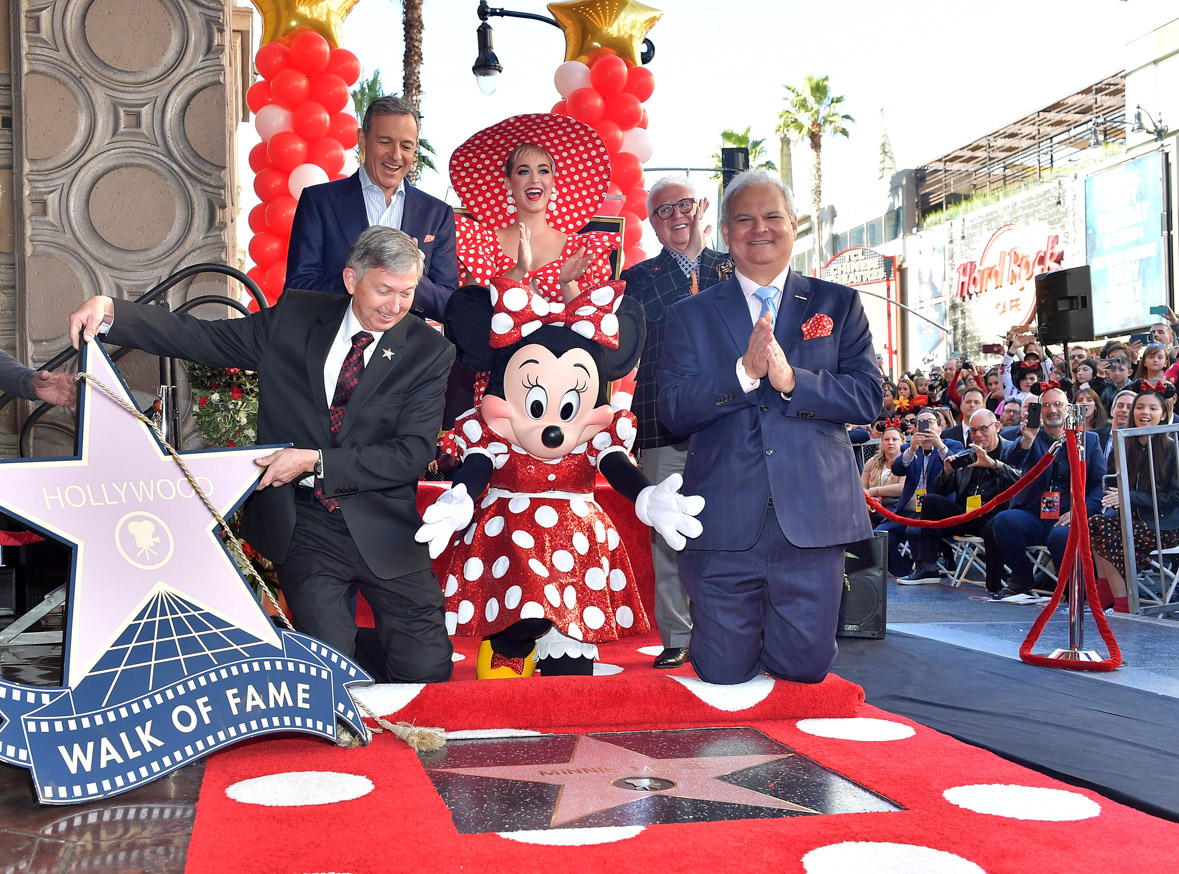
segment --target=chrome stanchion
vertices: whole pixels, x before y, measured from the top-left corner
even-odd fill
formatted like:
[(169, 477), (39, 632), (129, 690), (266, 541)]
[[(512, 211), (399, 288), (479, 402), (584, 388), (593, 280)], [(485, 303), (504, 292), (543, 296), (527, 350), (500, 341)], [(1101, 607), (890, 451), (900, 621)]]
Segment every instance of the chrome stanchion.
[[(1101, 657), (1095, 650), (1084, 650), (1084, 610), (1086, 594), (1082, 556), (1078, 550), (1074, 556), (1074, 565), (1069, 583), (1069, 617), (1070, 639), (1068, 648), (1054, 650), (1049, 657), (1053, 659), (1101, 662)], [(1084, 429), (1085, 423), (1083, 411), (1078, 405), (1069, 405), (1065, 421), (1066, 439), (1076, 439), (1079, 462), (1083, 473), (1086, 465), (1085, 452)], [(1087, 524), (1087, 519), (1081, 520), (1070, 520), (1070, 524)], [(1072, 496), (1070, 487), (1070, 510)]]

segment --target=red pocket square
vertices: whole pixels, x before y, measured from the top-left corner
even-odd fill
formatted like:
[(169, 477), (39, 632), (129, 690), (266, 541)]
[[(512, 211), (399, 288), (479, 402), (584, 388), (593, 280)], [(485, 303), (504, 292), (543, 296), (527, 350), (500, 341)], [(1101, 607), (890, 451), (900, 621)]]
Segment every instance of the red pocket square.
[(803, 338), (806, 340), (822, 337), (831, 336), (833, 329), (833, 321), (828, 315), (820, 313), (807, 320), (802, 326)]
[(427, 244), (435, 241), (435, 235), (431, 234), (427, 234), (424, 238), (423, 244)]

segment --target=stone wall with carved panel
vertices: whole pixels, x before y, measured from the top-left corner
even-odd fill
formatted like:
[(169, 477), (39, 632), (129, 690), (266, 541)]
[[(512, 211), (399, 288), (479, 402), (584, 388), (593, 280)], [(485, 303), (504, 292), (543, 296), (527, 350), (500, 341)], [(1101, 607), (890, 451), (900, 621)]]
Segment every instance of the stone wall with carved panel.
[[(12, 29), (11, 77), (0, 81), (0, 116), (11, 103), (12, 131), (0, 128), (0, 185), (13, 203), (11, 246), (5, 247), (4, 216), (0, 213), (0, 316), (12, 315), (13, 334), (0, 330), (0, 345), (36, 367), (66, 346), (65, 315), (95, 293), (134, 299), (183, 267), (200, 262), (236, 263), (235, 231), (238, 194), (234, 169), (235, 127), (245, 116), (243, 65), (249, 65), (249, 17), (234, 13), (230, 0), (9, 0), (6, 24)], [(195, 295), (226, 293), (232, 287), (222, 275), (205, 274), (172, 291), (173, 304)], [(138, 353), (125, 359), (133, 388), (154, 391), (158, 373), (155, 360)], [(36, 441), (59, 442), (39, 426)], [(0, 428), (12, 434), (11, 414)], [(35, 455), (50, 447), (37, 444)]]

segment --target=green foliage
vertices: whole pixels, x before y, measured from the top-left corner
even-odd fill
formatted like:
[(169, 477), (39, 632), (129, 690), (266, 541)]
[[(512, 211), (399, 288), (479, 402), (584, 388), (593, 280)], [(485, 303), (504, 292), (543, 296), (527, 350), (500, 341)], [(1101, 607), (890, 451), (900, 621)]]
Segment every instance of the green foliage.
[(780, 111), (777, 133), (788, 135), (796, 141), (806, 138), (817, 152), (821, 147), (821, 137), (825, 135), (849, 137), (848, 125), (855, 122), (853, 117), (839, 111), (845, 99), (843, 95), (831, 95), (828, 76), (818, 77), (807, 76), (802, 90), (789, 84), (783, 86), (788, 93), (786, 98), (787, 108)]
[(213, 447), (229, 447), (255, 444), (257, 440), (258, 381), (255, 373), (237, 368), (211, 368), (188, 362), (187, 367), (194, 403), (193, 418), (206, 442)]
[[(777, 172), (777, 167), (767, 156), (764, 139), (751, 139), (751, 127), (747, 126), (743, 131), (725, 130), (721, 132), (721, 148), (728, 148), (735, 147), (748, 149), (749, 167), (761, 171)], [(720, 167), (722, 162), (720, 149), (710, 157), (716, 167)], [(718, 181), (723, 177), (719, 170), (710, 177)]]
[[(354, 111), (357, 119), (362, 121), (370, 102), (384, 95), (380, 79), (381, 74), (378, 68), (368, 79), (362, 78), (351, 92)], [(437, 168), (433, 159), (436, 154), (435, 150), (427, 139), (419, 137), (419, 147), (412, 178), (417, 179), (424, 168), (437, 172)], [(359, 142), (356, 148), (357, 161), (362, 161), (362, 146)]]

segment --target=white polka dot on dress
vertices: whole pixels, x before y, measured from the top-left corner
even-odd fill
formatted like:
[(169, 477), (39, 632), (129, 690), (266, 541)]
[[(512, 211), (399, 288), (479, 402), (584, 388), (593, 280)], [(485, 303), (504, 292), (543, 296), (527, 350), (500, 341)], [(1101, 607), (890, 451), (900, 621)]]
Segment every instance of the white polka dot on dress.
[(609, 576), (609, 586), (611, 590), (617, 592), (623, 590), (627, 584), (627, 579), (625, 574), (621, 569), (615, 568), (610, 571)]
[(492, 574), (495, 579), (501, 579), (510, 567), (510, 559), (506, 556), (499, 556), (492, 565)]
[(448, 635), (453, 636), (457, 629), (457, 613), (453, 611), (447, 611), (445, 615), (445, 624)]
[(464, 578), (469, 581), (474, 581), (478, 579), (483, 575), (484, 567), (482, 560), (477, 557), (472, 556), (464, 563), (463, 572)]
[(545, 528), (552, 528), (557, 525), (559, 518), (557, 511), (551, 506), (544, 505), (538, 508), (535, 513), (535, 519), (538, 524)]
[(577, 596), (575, 588), (571, 585), (567, 585), (563, 593), (563, 602), (566, 608), (571, 610), (575, 608)]
[(599, 543), (605, 542), (607, 537), (606, 530), (603, 524), (600, 520), (594, 520), (594, 529), (596, 538)]
[(462, 426), (463, 434), (473, 443), (478, 442), (482, 436), (482, 428), (479, 422), (475, 419), (468, 419)]
[(499, 604), (496, 598), (490, 598), (485, 606), (485, 615), (488, 622), (494, 622), (499, 612)]
[(524, 549), (532, 549), (535, 545), (535, 540), (532, 535), (525, 531), (521, 530), (514, 530), (511, 536), (513, 543)]
[(472, 601), (464, 600), (459, 603), (459, 608), (457, 613), (458, 623), (463, 624), (470, 622), (474, 615), (474, 606)]
[(604, 589), (607, 584), (605, 572), (599, 567), (592, 567), (586, 571), (585, 578), (585, 582), (588, 588), (597, 591)]
[(618, 546), (620, 542), (620, 538), (618, 533), (615, 529), (611, 528), (607, 530), (607, 536), (608, 548), (611, 550), (615, 550)]
[(552, 556), (552, 562), (554, 567), (559, 571), (563, 573), (568, 573), (574, 567), (575, 561), (571, 553), (565, 550), (556, 550)]
[(605, 614), (601, 609), (592, 605), (583, 610), (583, 618), (587, 626), (594, 630), (601, 628), (605, 621)]
[(509, 502), (509, 508), (510, 512), (517, 514), (521, 513), (527, 510), (530, 505), (530, 500), (526, 497), (514, 497)]
[(546, 579), (549, 575), (549, 572), (546, 566), (541, 562), (535, 558), (530, 558), (528, 561), (529, 568), (536, 574)]
[(574, 498), (569, 500), (569, 507), (572, 512), (579, 517), (583, 518), (587, 516), (589, 512), (589, 508), (587, 503), (584, 499), (578, 498)]
[(627, 606), (621, 606), (615, 612), (615, 620), (620, 627), (625, 628), (631, 628), (634, 622), (634, 615), (632, 609)]
[(544, 609), (540, 604), (534, 601), (528, 601), (521, 607), (520, 614), (520, 619), (539, 618), (544, 618)]
[(609, 447), (613, 443), (611, 435), (608, 431), (603, 431), (595, 435), (591, 442), (594, 447), (600, 451)]
[(447, 579), (444, 591), (444, 597), (452, 597), (457, 591), (458, 587), (458, 581), (454, 574), (450, 574)]
[(487, 521), (484, 526), (484, 533), (489, 537), (494, 537), (500, 534), (504, 528), (505, 521), (503, 516), (494, 516)]

